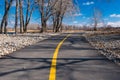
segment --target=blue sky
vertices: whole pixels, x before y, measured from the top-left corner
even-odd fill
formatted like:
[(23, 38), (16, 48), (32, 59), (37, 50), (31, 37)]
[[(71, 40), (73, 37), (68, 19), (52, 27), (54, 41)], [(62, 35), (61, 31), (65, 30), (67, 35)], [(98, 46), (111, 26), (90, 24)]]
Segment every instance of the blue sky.
[[(64, 24), (75, 25), (88, 25), (92, 24), (93, 12), (94, 8), (97, 8), (102, 14), (102, 18), (101, 18), (104, 23), (106, 24), (110, 24), (114, 26), (116, 26), (120, 25), (120, 0), (77, 0), (78, 5), (80, 9), (80, 12), (79, 13), (75, 13), (74, 16), (69, 16), (65, 17), (63, 24), (64, 22)], [(15, 7), (15, 3), (13, 3), (13, 5), (10, 11), (9, 21), (9, 25), (14, 24), (14, 19)], [(39, 24), (40, 23), (40, 19), (38, 19), (39, 17), (39, 13), (38, 11), (34, 11), (31, 21), (31, 23), (35, 23)], [(0, 21), (2, 17), (2, 16), (4, 12), (4, 0), (0, 0)], [(102, 22), (99, 23), (102, 24)]]
[(119, 7), (120, 3), (120, 0), (78, 0), (79, 5), (80, 9), (80, 14), (79, 12), (80, 16), (76, 16), (74, 19), (73, 23), (72, 24), (80, 25), (83, 24), (88, 25), (86, 24), (91, 24), (93, 16), (93, 12), (94, 8), (96, 8), (101, 12), (102, 16), (101, 17), (103, 18), (101, 18), (104, 23), (107, 24), (116, 25), (114, 26), (120, 25), (120, 5)]

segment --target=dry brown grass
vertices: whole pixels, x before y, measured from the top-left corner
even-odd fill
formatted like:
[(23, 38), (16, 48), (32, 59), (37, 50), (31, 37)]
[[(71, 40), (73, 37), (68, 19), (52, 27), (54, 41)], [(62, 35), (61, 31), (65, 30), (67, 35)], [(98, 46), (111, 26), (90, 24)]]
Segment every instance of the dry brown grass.
[[(83, 30), (64, 30), (61, 32), (66, 33), (72, 33), (85, 31)], [(39, 33), (41, 31), (39, 30), (27, 30), (28, 33)], [(8, 29), (10, 30), (6, 30), (9, 32), (16, 32), (12, 29)], [(54, 31), (51, 30), (47, 30), (47, 33), (52, 33)], [(20, 32), (19, 29), (18, 32)]]
[(93, 31), (92, 33), (88, 34), (88, 36), (101, 35), (108, 35), (115, 34), (119, 34), (120, 36), (120, 30), (115, 30), (117, 31)]

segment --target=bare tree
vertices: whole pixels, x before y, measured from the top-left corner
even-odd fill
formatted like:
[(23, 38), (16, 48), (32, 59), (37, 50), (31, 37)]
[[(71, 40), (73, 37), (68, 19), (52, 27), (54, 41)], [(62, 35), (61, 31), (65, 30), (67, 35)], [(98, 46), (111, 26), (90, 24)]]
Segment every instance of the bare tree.
[(63, 7), (64, 2), (63, 4), (63, 0), (59, 0), (54, 8), (55, 12), (54, 10), (55, 14), (52, 15), (53, 21), (53, 32), (59, 32), (60, 28), (62, 24), (63, 17), (67, 8), (67, 6), (65, 4)]
[(19, 12), (20, 16), (20, 33), (23, 33), (24, 22), (23, 9), (23, 4), (22, 0), (19, 0), (19, 8), (20, 14)]
[(7, 1), (9, 0), (5, 0), (5, 12), (2, 19), (0, 27), (0, 33), (3, 33), (3, 25), (4, 27), (4, 34), (8, 33), (7, 32), (8, 19), (8, 14), (13, 1), (14, 0)]
[(42, 29), (41, 27), (41, 32), (46, 32), (47, 30), (47, 23), (48, 19), (52, 16), (51, 15), (55, 14), (52, 12), (53, 8), (57, 2), (59, 0), (36, 0), (36, 2), (38, 5), (41, 18), (41, 23)]
[(97, 29), (98, 24), (101, 19), (102, 14), (101, 14), (100, 10), (99, 10), (96, 8), (94, 8), (93, 20), (94, 22), (94, 31), (98, 30)]
[[(23, 9), (23, 3), (25, 3), (25, 1), (23, 0), (19, 0), (19, 4), (20, 16), (20, 33), (27, 32), (27, 27), (30, 21), (34, 8), (34, 3), (33, 5), (34, 1), (32, 0), (26, 0), (26, 6), (27, 4), (26, 9), (26, 14), (24, 16)], [(31, 3), (31, 1), (32, 1), (32, 2)], [(25, 20), (24, 21), (24, 19), (25, 19)]]
[(16, 7), (15, 20), (15, 27), (14, 25), (15, 29), (15, 35), (17, 32), (18, 20), (18, 11), (19, 7), (18, 4), (18, 0), (16, 0)]
[[(24, 32), (27, 32), (27, 27), (30, 21), (34, 8), (34, 1), (32, 2), (29, 1), (31, 0), (27, 0), (27, 6), (26, 15), (24, 27)], [(32, 3), (33, 3), (33, 4), (32, 5)]]
[(73, 11), (75, 8), (73, 1), (74, 0), (58, 0), (57, 4), (54, 6), (54, 10), (55, 14), (54, 13), (52, 17), (53, 19), (53, 32), (57, 32), (62, 31), (62, 22), (65, 15), (66, 14), (72, 12), (73, 12)]

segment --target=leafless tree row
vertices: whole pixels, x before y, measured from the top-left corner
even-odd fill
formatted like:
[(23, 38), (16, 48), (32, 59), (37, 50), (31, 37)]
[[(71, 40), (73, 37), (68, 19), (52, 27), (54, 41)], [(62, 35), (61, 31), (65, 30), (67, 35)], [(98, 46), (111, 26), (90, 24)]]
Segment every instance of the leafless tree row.
[(62, 22), (65, 14), (68, 13), (70, 12), (68, 11), (72, 12), (74, 7), (73, 2), (72, 4), (72, 0), (58, 0), (58, 1), (54, 8), (53, 13), (55, 14), (52, 15), (53, 25), (53, 32), (58, 32), (62, 31)]
[[(41, 28), (40, 32), (46, 32), (47, 30), (47, 21), (51, 19), (53, 24), (53, 32), (57, 32), (62, 31), (62, 22), (64, 18), (65, 14), (69, 13), (70, 12), (75, 9), (74, 6), (73, 0), (4, 0), (5, 4), (5, 9), (4, 13), (0, 26), (0, 33), (3, 33), (3, 31), (6, 35), (7, 31), (8, 19), (9, 12), (13, 2), (17, 3), (16, 4), (15, 17), (15, 23), (14, 27), (15, 29), (15, 33), (17, 33), (18, 27), (17, 27), (20, 22), (20, 33), (27, 32), (27, 27), (30, 21), (32, 14), (35, 9), (38, 9), (40, 14), (40, 18)], [(24, 3), (26, 5), (24, 6)], [(27, 8), (23, 8), (25, 7), (26, 7)], [(26, 10), (23, 10), (24, 9)]]
[[(15, 33), (17, 33), (18, 20), (19, 22), (20, 20), (19, 24), (20, 22), (20, 33), (27, 32), (27, 25), (29, 24), (32, 13), (34, 9), (33, 4), (31, 4), (30, 0), (8, 0), (4, 0), (5, 4), (5, 9), (4, 13), (0, 26), (0, 33), (3, 33), (3, 31), (5, 35), (7, 32), (8, 19), (9, 13), (11, 7), (13, 2), (17, 3), (16, 4), (15, 19), (15, 26), (14, 24), (15, 29)], [(23, 3), (26, 1), (26, 6), (27, 4), (26, 10), (26, 14), (24, 17), (23, 10)]]
[[(13, 0), (8, 1), (8, 0), (3, 1), (5, 2), (5, 11), (1, 22), (0, 29), (0, 33), (3, 33), (3, 30), (4, 30), (5, 35), (7, 31), (8, 19), (8, 14), (13, 1)], [(5, 29), (3, 29), (3, 28), (4, 28)]]
[[(26, 0), (26, 5), (28, 6), (26, 7), (26, 13), (24, 17), (24, 13), (23, 13), (23, 1), (21, 0), (18, 1), (19, 4), (19, 11), (20, 11), (20, 33), (27, 32), (27, 27), (29, 23), (34, 9), (34, 4), (31, 2), (32, 0)], [(17, 10), (17, 7), (16, 7), (16, 10)], [(16, 1), (17, 2), (17, 0)], [(32, 3), (32, 4), (31, 3)], [(17, 6), (17, 5), (16, 6)], [(16, 12), (17, 12), (17, 11)], [(24, 19), (25, 19), (25, 20)]]
[(73, 0), (36, 0), (36, 2), (38, 6), (41, 18), (41, 23), (42, 29), (41, 27), (41, 32), (46, 32), (47, 30), (47, 21), (50, 19), (52, 19), (53, 25), (53, 32), (58, 32), (62, 30), (62, 22), (65, 14), (69, 12), (70, 10), (72, 13), (73, 8), (74, 10), (74, 5)]

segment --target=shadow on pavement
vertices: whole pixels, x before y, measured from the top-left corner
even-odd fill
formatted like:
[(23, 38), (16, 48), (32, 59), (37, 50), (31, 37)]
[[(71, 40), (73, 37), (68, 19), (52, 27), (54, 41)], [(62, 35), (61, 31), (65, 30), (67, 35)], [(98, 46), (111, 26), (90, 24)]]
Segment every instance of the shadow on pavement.
[[(0, 72), (0, 76), (5, 76), (10, 74), (19, 72), (23, 71), (36, 70), (49, 69), (50, 67), (51, 62), (52, 58), (22, 58), (10, 56), (7, 56), (0, 59), (1, 60), (5, 60), (6, 59), (11, 60), (9, 59), (18, 60), (23, 60), (32, 62), (36, 61), (35, 62), (45, 63), (49, 65), (50, 66), (40, 66), (31, 68), (27, 68), (17, 69), (9, 71), (4, 72)], [(57, 67), (60, 67), (69, 65), (77, 63), (80, 63), (86, 61), (100, 60), (104, 60), (108, 61), (108, 59), (106, 58), (101, 58), (98, 57), (94, 58), (58, 58), (57, 61), (58, 59)], [(61, 61), (65, 63), (58, 62)]]
[[(32, 68), (27, 68), (29, 67), (24, 68), (16, 69), (3, 72), (0, 72), (0, 76), (4, 76), (15, 73), (23, 71), (39, 70), (48, 69), (51, 67), (51, 62), (52, 58), (30, 58), (16, 57), (9, 55), (7, 56), (6, 56), (2, 58), (0, 58), (0, 60), (9, 60), (7, 61), (12, 60), (17, 60), (23, 62), (25, 61), (33, 63), (31, 62), (38, 62), (38, 64), (43, 63), (48, 64), (46, 65), (39, 65), (36, 67), (34, 67), (34, 63)], [(65, 66), (74, 64), (83, 62), (88, 61), (109, 61), (107, 58), (103, 57), (93, 57), (95, 58), (91, 57), (83, 57), (79, 58), (57, 58), (58, 62), (57, 63), (57, 67), (59, 70), (59, 67), (63, 67)], [(74, 44), (85, 43), (87, 43), (87, 41), (84, 37), (80, 36), (82, 37), (80, 39), (79, 36), (72, 36), (72, 39), (71, 37), (66, 40), (65, 42), (70, 42), (70, 44), (68, 45), (64, 45), (62, 46), (62, 50), (68, 49), (81, 50), (96, 50), (93, 48), (88, 48), (78, 47), (80, 48), (71, 46)], [(52, 49), (56, 48), (55, 47), (55, 44), (53, 48), (53, 44), (51, 45), (38, 45), (34, 46), (34, 49), (38, 49), (36, 48), (41, 49), (41, 48), (44, 49), (49, 49), (47, 48)], [(54, 38), (54, 37), (50, 39), (49, 39), (43, 41), (47, 41), (49, 40), (50, 42), (54, 41), (52, 40), (59, 41), (63, 39), (63, 35), (61, 38), (56, 38), (58, 37)], [(32, 49), (33, 47), (30, 48), (29, 46), (28, 49)], [(9, 67), (8, 65), (7, 67)]]

